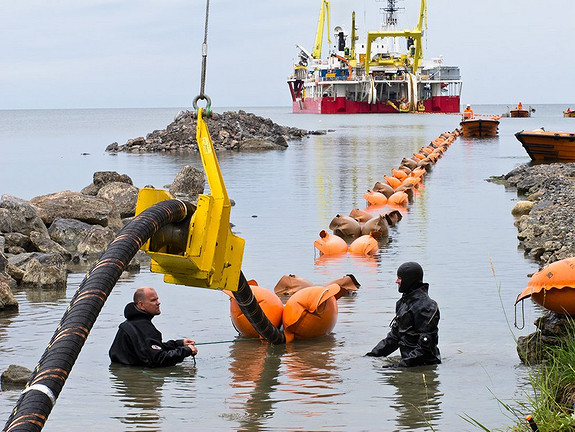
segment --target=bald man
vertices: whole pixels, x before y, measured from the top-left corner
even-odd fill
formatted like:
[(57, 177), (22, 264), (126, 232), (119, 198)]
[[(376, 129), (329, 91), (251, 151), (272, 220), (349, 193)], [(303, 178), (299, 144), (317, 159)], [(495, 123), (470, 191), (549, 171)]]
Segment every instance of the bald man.
[(186, 357), (198, 354), (194, 339), (185, 339), (162, 341), (162, 335), (151, 322), (153, 317), (160, 314), (160, 301), (154, 288), (148, 287), (140, 287), (134, 293), (133, 302), (126, 305), (124, 312), (125, 320), (119, 327), (117, 334), (109, 351), (109, 355), (112, 362), (128, 365), (152, 367), (159, 367), (172, 366), (183, 361)]

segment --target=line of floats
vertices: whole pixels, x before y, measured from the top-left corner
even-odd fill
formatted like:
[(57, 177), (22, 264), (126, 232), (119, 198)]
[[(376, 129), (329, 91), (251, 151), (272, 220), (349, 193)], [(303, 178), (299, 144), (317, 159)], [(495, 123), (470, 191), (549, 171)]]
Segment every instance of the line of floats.
[[(398, 167), (393, 169), (390, 175), (386, 175), (363, 195), (367, 205), (365, 209), (352, 209), (348, 216), (337, 214), (329, 224), (329, 232), (323, 229), (313, 244), (322, 256), (340, 256), (347, 253), (355, 255), (374, 256), (388, 238), (389, 228), (395, 226), (402, 218), (408, 206), (420, 192), (423, 187), (425, 176), (460, 134), (460, 130), (443, 133), (410, 157), (402, 159)], [(309, 339), (329, 334), (336, 325), (338, 314), (337, 300), (345, 295), (353, 295), (361, 285), (353, 275), (349, 274), (323, 285), (318, 285), (297, 275), (284, 275), (272, 290), (262, 287), (254, 280), (248, 281), (253, 293), (264, 313), (273, 325), (283, 330), (288, 343), (296, 339)], [(231, 293), (224, 291), (230, 296), (230, 314), (233, 325), (241, 336), (251, 338), (261, 337), (245, 316)]]

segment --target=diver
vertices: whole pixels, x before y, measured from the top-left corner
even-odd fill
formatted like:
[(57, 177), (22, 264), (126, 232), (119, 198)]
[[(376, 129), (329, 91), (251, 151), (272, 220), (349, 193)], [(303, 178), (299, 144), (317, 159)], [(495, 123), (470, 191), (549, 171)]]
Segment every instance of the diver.
[(428, 292), (429, 285), (423, 282), (423, 269), (417, 262), (406, 262), (399, 266), (397, 274), (398, 291), (403, 294), (396, 304), (396, 315), (391, 324), (391, 329), (387, 336), (365, 355), (375, 357), (388, 356), (399, 348), (402, 358), (397, 367), (406, 367), (438, 364), (442, 362), (438, 345), (438, 326), (440, 315), (437, 303), (429, 297)]
[(148, 287), (140, 287), (134, 292), (133, 302), (127, 304), (124, 310), (125, 320), (119, 327), (115, 338), (109, 351), (109, 355), (112, 362), (128, 365), (156, 367), (172, 366), (183, 361), (187, 357), (197, 355), (197, 350), (194, 339), (187, 339), (171, 340), (163, 342), (161, 333), (152, 323), (152, 318), (161, 313), (159, 298), (154, 288)]

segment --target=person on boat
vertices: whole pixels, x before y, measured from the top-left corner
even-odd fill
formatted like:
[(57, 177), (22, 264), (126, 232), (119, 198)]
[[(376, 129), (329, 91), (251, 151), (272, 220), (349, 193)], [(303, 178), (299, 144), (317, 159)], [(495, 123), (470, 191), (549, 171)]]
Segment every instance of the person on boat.
[(517, 110), (520, 110), (524, 109), (522, 108), (522, 104), (520, 101), (517, 106)]
[(468, 103), (463, 113), (463, 119), (469, 119), (473, 118), (473, 111), (470, 106)]
[(437, 303), (429, 297), (428, 292), (429, 285), (423, 282), (423, 269), (417, 262), (406, 262), (399, 266), (397, 273), (398, 290), (403, 296), (396, 302), (396, 314), (391, 323), (391, 329), (386, 337), (382, 340), (370, 351), (365, 355), (375, 357), (388, 356), (399, 348), (402, 358), (397, 367), (407, 367), (438, 364), (442, 362), (438, 345), (438, 325), (440, 317), (440, 313)]
[(119, 327), (115, 338), (109, 351), (109, 355), (112, 362), (136, 366), (157, 367), (172, 366), (182, 361), (187, 357), (197, 355), (197, 350), (194, 340), (188, 339), (170, 340), (163, 343), (161, 332), (152, 324), (152, 318), (161, 313), (159, 298), (154, 288), (148, 287), (140, 287), (134, 292), (133, 302), (127, 304), (124, 310), (125, 320)]

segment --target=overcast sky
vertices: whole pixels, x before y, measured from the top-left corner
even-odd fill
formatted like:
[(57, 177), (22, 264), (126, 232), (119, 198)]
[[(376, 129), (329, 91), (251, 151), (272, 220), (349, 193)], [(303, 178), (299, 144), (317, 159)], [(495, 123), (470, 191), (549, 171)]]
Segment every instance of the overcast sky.
[[(199, 92), (205, 12), (204, 0), (0, 0), (0, 109), (46, 108), (167, 107), (187, 107)], [(575, 0), (428, 0), (428, 29), (424, 37), (424, 56), (429, 57), (443, 56), (445, 64), (460, 66), (463, 80), (462, 103), (515, 103), (520, 100), (525, 104), (557, 103), (575, 106), (575, 46), (572, 39), (575, 19)], [(291, 72), (297, 54), (296, 43), (312, 50), (316, 31), (320, 0), (211, 0), (208, 36), (208, 60), (206, 90), (214, 107), (291, 106), (286, 78)], [(375, 0), (331, 0), (331, 28), (340, 25), (349, 30), (354, 9), (361, 40), (367, 30), (378, 30), (383, 18), (378, 9), (386, 4)], [(415, 27), (420, 0), (404, 0), (399, 18), (401, 30)]]

